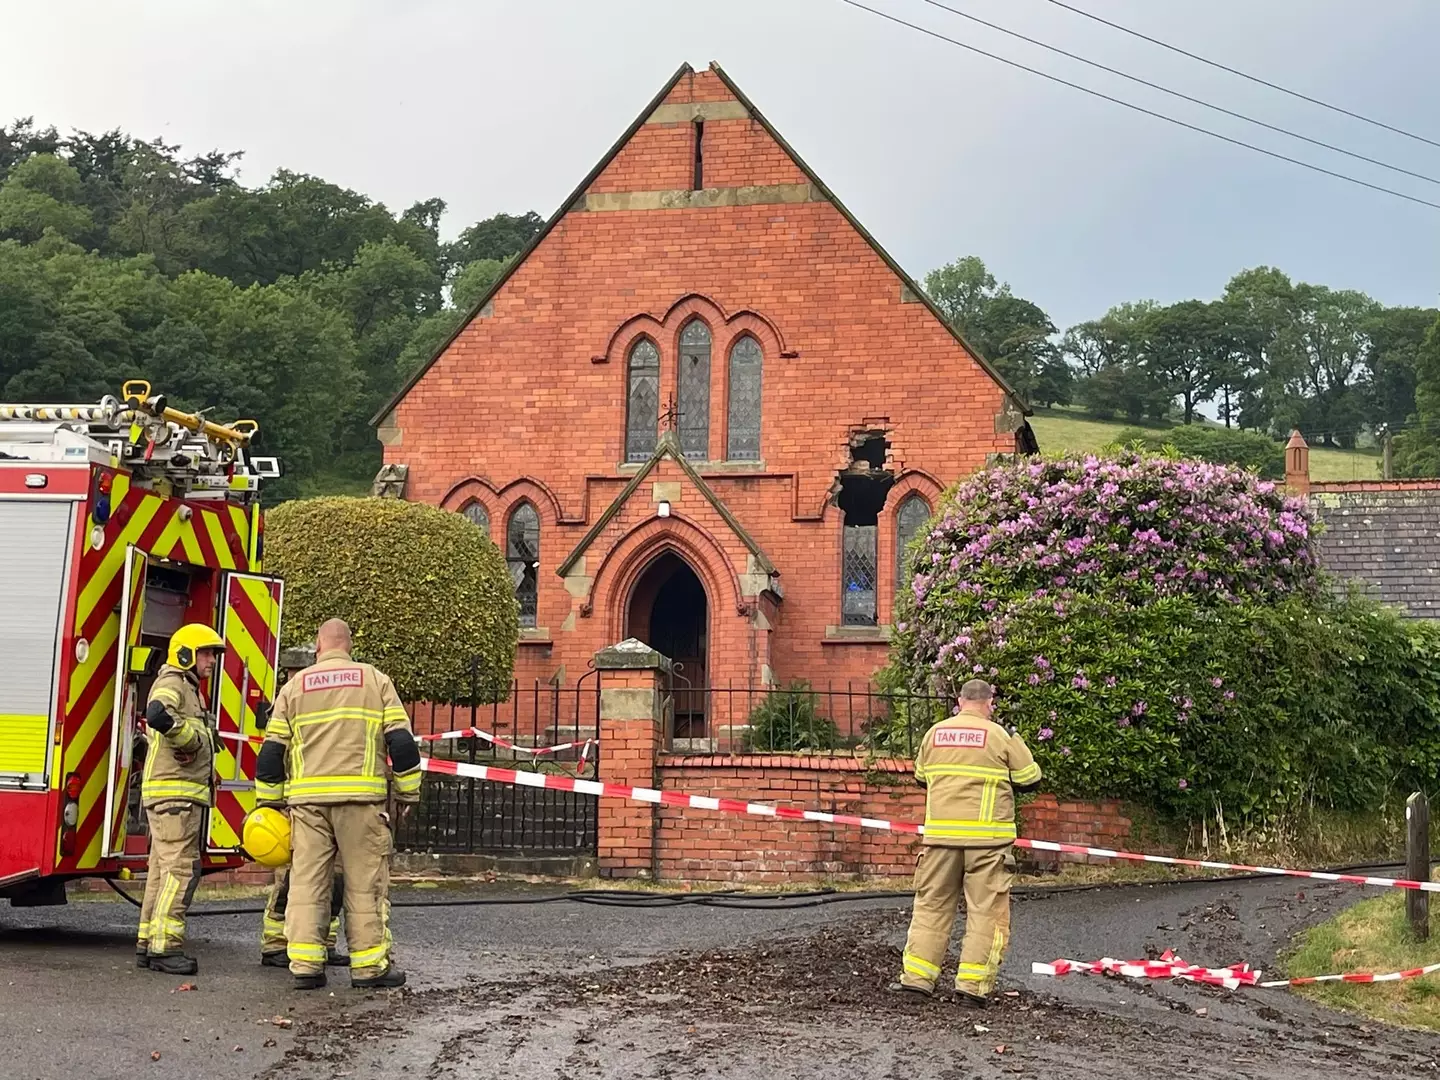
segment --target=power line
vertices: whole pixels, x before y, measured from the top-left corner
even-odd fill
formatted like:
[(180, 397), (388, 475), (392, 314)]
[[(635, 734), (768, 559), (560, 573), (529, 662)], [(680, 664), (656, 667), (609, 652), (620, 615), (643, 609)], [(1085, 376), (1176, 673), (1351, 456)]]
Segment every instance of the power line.
[(990, 52), (854, 0), (840, 0), (844, 4), (1006, 65), (1131, 110), (1263, 155), (1413, 203), (1440, 210), (1440, 204), (1376, 184), (1256, 145), (1136, 104)]
[(1121, 24), (1109, 20), (1061, 0), (1045, 0), (1058, 7), (1191, 59), (1315, 105), (1434, 147), (1440, 147), (1440, 142), (1428, 138), (1330, 103), (1189, 51)]
[(926, 4), (1001, 33), (1105, 72), (1211, 110), (1343, 155), (1433, 184), (1440, 185), (1440, 179), (1352, 151), (1227, 108), (1110, 66), (989, 21), (936, 0), (922, 0)]

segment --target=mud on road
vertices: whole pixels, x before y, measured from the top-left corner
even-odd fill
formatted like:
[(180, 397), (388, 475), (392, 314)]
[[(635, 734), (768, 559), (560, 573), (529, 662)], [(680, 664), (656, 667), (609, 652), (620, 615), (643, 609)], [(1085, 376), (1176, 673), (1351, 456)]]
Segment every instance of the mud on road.
[[(1298, 890), (1288, 883), (1263, 883), (1121, 890), (1017, 900), (1015, 929), (1025, 965), (1011, 964), (995, 1004), (983, 1013), (962, 1007), (948, 995), (929, 1002), (898, 999), (884, 990), (898, 970), (908, 911), (891, 908), (830, 916), (820, 925), (723, 948), (669, 949), (654, 957), (563, 957), (563, 950), (501, 977), (470, 974), (454, 985), (404, 990), (307, 1024), (283, 1059), (263, 1074), (268, 1080), (321, 1076), (459, 1078), (481, 1077), (638, 1078), (724, 1077), (739, 1080), (796, 1076), (909, 1080), (1004, 1076), (1124, 1077), (1179, 1067), (1190, 1077), (1440, 1076), (1440, 1038), (1338, 1016), (1284, 991), (1218, 989), (1178, 983), (1148, 984), (1083, 976), (1051, 981), (1027, 975), (1028, 960), (1058, 955), (1143, 954), (1177, 946), (1198, 963), (1271, 962), (1278, 942), (1358, 897), (1353, 888)], [(1144, 943), (1133, 952), (1105, 948), (1104, 934), (1123, 924)], [(1054, 955), (1036, 950), (1069, 939)]]
[(1289, 1080), (1440, 1075), (1440, 1038), (1337, 1015), (1291, 993), (1071, 976), (1060, 980), (1030, 975), (1030, 961), (1155, 955), (1167, 947), (1208, 966), (1246, 961), (1269, 970), (1297, 931), (1374, 892), (1341, 886), (1268, 880), (1056, 893), (1015, 898), (1013, 941), (996, 1006), (982, 1014), (948, 1001), (894, 1000), (884, 989), (897, 973), (909, 912), (904, 900), (850, 902), (798, 909), (742, 911), (693, 906), (653, 909), (530, 902), (555, 892), (501, 887), (443, 894), (447, 903), (481, 900), (485, 906), (434, 906), (437, 891), (401, 891), (394, 914), (394, 935), (411, 983), (401, 991), (371, 995), (350, 991), (344, 971), (332, 970), (329, 990), (305, 995), (291, 989), (288, 974), (258, 964), (259, 916), (195, 909), (189, 944), (202, 966), (195, 979), (170, 978), (133, 967), (134, 909), (120, 902), (85, 902), (58, 909), (0, 909), (0, 1077), (11, 1080), (71, 1080), (76, 1075), (174, 1080), (460, 1080), (521, 1076), (562, 1080), (658, 1080), (662, 1078), (940, 1080), (1018, 1076), (1126, 1079), (1166, 1070), (1204, 1079), (1235, 1076)]

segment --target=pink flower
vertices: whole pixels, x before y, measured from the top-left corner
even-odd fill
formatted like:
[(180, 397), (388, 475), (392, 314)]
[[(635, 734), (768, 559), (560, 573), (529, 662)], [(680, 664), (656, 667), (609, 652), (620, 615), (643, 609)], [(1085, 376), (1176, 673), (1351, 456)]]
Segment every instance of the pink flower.
[(1223, 678), (1216, 677), (1211, 679), (1211, 685), (1216, 688), (1220, 688), (1223, 684)]
[(1181, 790), (1186, 790), (1188, 787), (1188, 781), (1183, 778), (1178, 781), (1178, 788)]
[(1054, 735), (1053, 729), (1049, 727), (1043, 727), (1038, 733), (1037, 737), (1039, 741), (1048, 741), (1052, 739)]
[(1040, 682), (1040, 676), (1036, 673), (1032, 672), (1028, 677), (1028, 684), (1032, 686), (1037, 686)]
[(1071, 756), (1071, 748), (1068, 746), (1061, 746), (1060, 751), (1061, 755), (1067, 757)]

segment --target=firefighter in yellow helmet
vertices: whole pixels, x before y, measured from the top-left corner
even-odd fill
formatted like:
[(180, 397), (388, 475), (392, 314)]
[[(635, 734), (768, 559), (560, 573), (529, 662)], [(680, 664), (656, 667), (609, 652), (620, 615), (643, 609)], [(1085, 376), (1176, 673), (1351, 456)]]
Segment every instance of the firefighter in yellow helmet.
[(200, 877), (202, 829), (205, 809), (212, 804), (214, 734), (200, 697), (200, 686), (211, 674), (225, 643), (212, 627), (199, 624), (186, 624), (170, 638), (167, 660), (152, 685), (146, 708), (147, 748), (141, 790), (150, 836), (146, 887), (140, 915), (136, 952), (137, 965), (168, 974), (192, 974), (198, 970), (197, 960), (183, 953), (186, 915)]
[(393, 766), (394, 798), (405, 804), (419, 801), (420, 757), (407, 715), (390, 679), (375, 667), (352, 659), (349, 627), (332, 618), (316, 634), (317, 662), (296, 675), (279, 692), (256, 766), (257, 800), (264, 805), (288, 805), (292, 828), (292, 859), (285, 924), (290, 971), (299, 990), (325, 987), (326, 937), (330, 894), (337, 855), (344, 868), (344, 913), (351, 960), (351, 986), (364, 989), (402, 986), (406, 975), (391, 964), (388, 913), (390, 826), (385, 808), (390, 786), (386, 776), (386, 752)]
[(931, 728), (923, 737), (915, 763), (915, 777), (927, 790), (925, 831), (914, 880), (916, 892), (900, 982), (890, 990), (930, 997), (941, 972), (962, 893), (966, 904), (966, 921), (955, 985), (960, 1003), (981, 1008), (987, 1006), (1009, 939), (1013, 844), (1016, 838), (1014, 792), (1029, 790), (1040, 784), (1041, 772), (1024, 740), (991, 721), (994, 689), (984, 680), (972, 679), (961, 688), (959, 712)]

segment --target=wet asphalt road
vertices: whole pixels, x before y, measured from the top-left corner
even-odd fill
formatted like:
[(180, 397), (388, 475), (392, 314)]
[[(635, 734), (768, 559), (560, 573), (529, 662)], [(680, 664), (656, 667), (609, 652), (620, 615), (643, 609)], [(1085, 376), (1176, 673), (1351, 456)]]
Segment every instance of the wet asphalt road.
[[(982, 1015), (940, 1001), (911, 1006), (887, 998), (908, 914), (903, 901), (848, 903), (785, 911), (741, 911), (696, 907), (644, 910), (563, 904), (395, 909), (394, 930), (411, 983), (403, 992), (375, 995), (351, 993), (343, 971), (318, 995), (293, 992), (285, 972), (258, 967), (258, 915), (197, 917), (191, 947), (203, 966), (193, 981), (136, 970), (131, 957), (135, 910), (119, 902), (86, 901), (55, 909), (0, 909), (0, 1016), (6, 1080), (130, 1077), (295, 1080), (325, 1077), (766, 1077), (784, 1074), (827, 1078), (1140, 1075), (1167, 1059), (1197, 1077), (1423, 1076), (1440, 1071), (1440, 1038), (1358, 1024), (1283, 992), (1140, 984), (1079, 976), (1058, 980), (1029, 975), (1030, 960), (1132, 956), (1173, 946), (1191, 961), (1217, 965), (1243, 960), (1266, 966), (1297, 930), (1318, 921), (1361, 896), (1353, 887), (1263, 881), (1097, 890), (1015, 899), (1014, 941), (1001, 983), (1021, 993)], [(396, 900), (456, 899), (459, 893), (428, 891), (396, 894)]]

